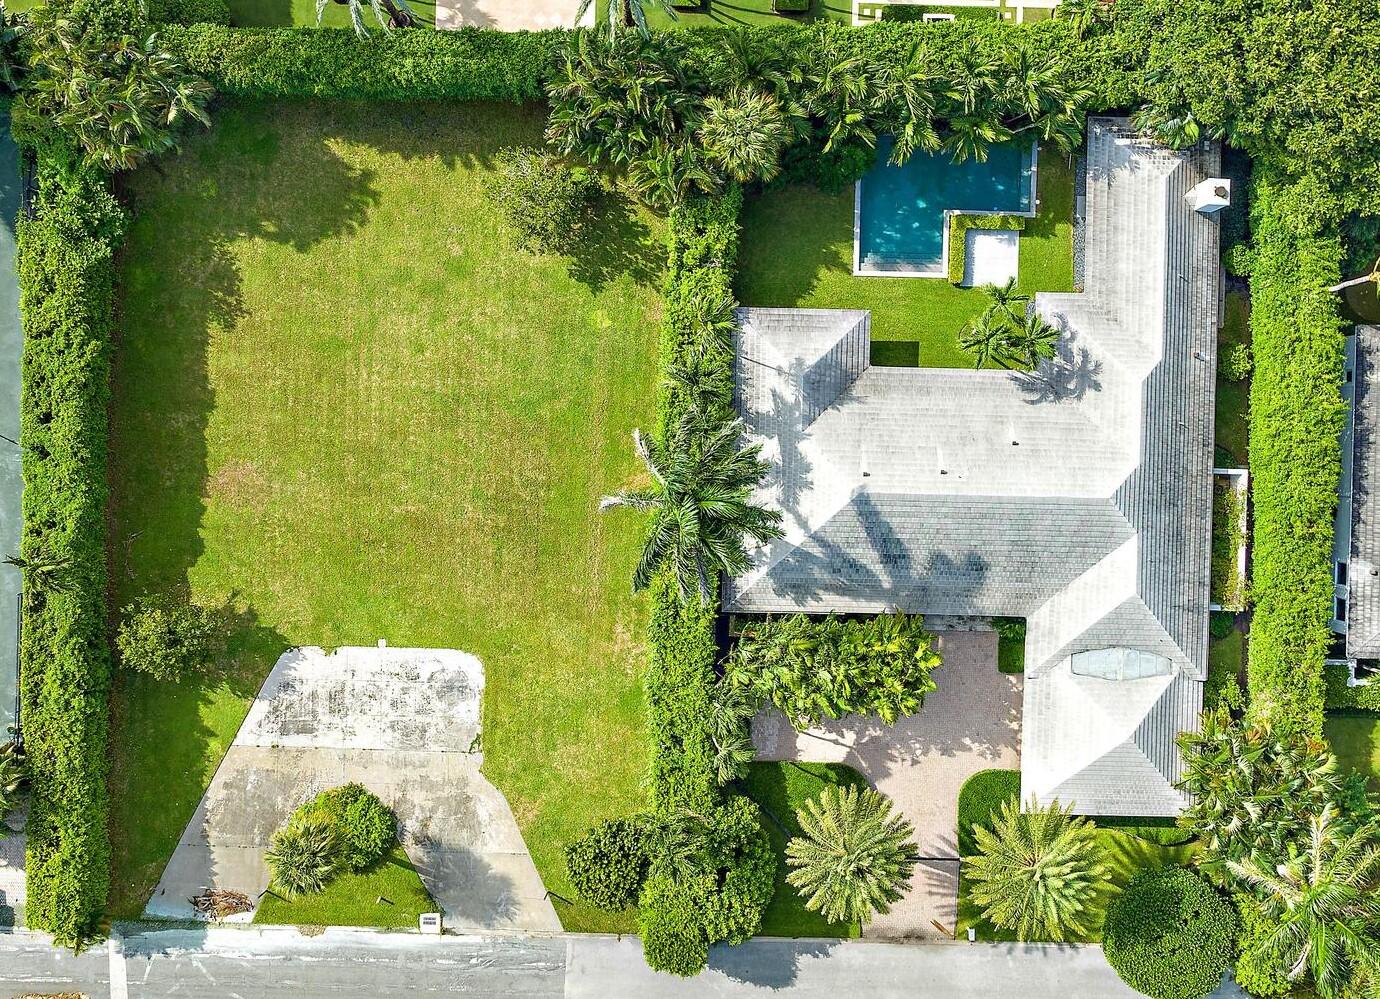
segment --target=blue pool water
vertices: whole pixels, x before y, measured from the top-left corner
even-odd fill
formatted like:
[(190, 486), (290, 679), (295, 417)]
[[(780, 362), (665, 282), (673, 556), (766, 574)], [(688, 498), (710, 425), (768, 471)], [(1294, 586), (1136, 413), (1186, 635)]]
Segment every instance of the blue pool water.
[(916, 153), (901, 168), (887, 164), (892, 148), (891, 137), (882, 137), (878, 143), (876, 164), (862, 179), (858, 196), (859, 261), (863, 269), (904, 272), (939, 272), (943, 266), (943, 226), (945, 210), (1012, 213), (1031, 211), (1034, 146), (1009, 142), (991, 148), (986, 162), (966, 161), (955, 165), (946, 151), (934, 154)]

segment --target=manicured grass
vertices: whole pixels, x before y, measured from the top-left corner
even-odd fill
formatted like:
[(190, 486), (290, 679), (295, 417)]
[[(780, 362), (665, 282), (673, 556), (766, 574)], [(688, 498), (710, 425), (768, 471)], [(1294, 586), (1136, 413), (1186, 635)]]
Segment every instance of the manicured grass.
[[(1246, 467), (1248, 463), (1249, 395), (1249, 379), (1232, 380), (1223, 376), (1220, 361), (1216, 383), (1215, 411), (1216, 445), (1219, 452), (1218, 460), (1230, 460), (1235, 467)], [(1224, 324), (1218, 335), (1219, 360), (1225, 358), (1233, 346), (1250, 343), (1249, 311), (1250, 299), (1244, 292), (1232, 291), (1226, 295)]]
[[(232, 24), (239, 26), (317, 26), (315, 0), (229, 0)], [(321, 27), (346, 28), (351, 26), (347, 6), (329, 2), (322, 18)], [(409, 5), (429, 29), (435, 19), (435, 0), (408, 0)], [(365, 18), (367, 28), (372, 32), (381, 30), (366, 1)]]
[(855, 924), (831, 923), (820, 915), (806, 909), (797, 891), (784, 880), (788, 871), (783, 854), (788, 840), (802, 832), (794, 816), (807, 799), (817, 797), (827, 785), (867, 787), (866, 781), (857, 771), (843, 764), (768, 762), (751, 764), (738, 790), (762, 806), (766, 828), (779, 857), (777, 890), (763, 917), (762, 935), (789, 937), (858, 937), (860, 928)]
[[(187, 588), (198, 601), (231, 606), (238, 615), (230, 653), (209, 678), (172, 685), (121, 674), (113, 694), (112, 756), (113, 916), (137, 916), (263, 678), (283, 649), (300, 644), (441, 647), (473, 651), (485, 664), (485, 771), (507, 797), (547, 887), (573, 899), (560, 850), (596, 820), (645, 808), (644, 775), (650, 750), (643, 713), (645, 607), (629, 586), (644, 527), (638, 516), (598, 516), (599, 495), (640, 479), (629, 433), (653, 421), (663, 223), (610, 196), (601, 210), (590, 245), (576, 258), (528, 255), (511, 249), (483, 192), (498, 148), (541, 141), (544, 109), (498, 105), (281, 103), (225, 106), (212, 133), (193, 138), (182, 155), (127, 179), (134, 217), (120, 277), (121, 315), (111, 408), (111, 581), (117, 606), (146, 591)], [(631, 919), (563, 905), (560, 914), (571, 929), (629, 930)]]
[[(742, 248), (736, 290), (741, 303), (748, 306), (871, 309), (874, 364), (972, 367), (972, 357), (957, 346), (960, 334), (988, 305), (982, 290), (958, 288), (943, 279), (860, 277), (852, 275), (854, 212), (854, 190), (829, 195), (807, 185), (776, 188), (748, 201), (744, 211)], [(1073, 290), (1072, 235), (1074, 184), (1072, 167), (1054, 150), (1041, 148), (1038, 169), (1038, 217), (1030, 220), (1019, 240), (1019, 290), (1026, 293)]]
[[(646, 3), (645, 8), (649, 26), (656, 28), (684, 28), (787, 25), (817, 20), (831, 20), (847, 24), (851, 23), (852, 7), (842, 0), (812, 0), (809, 11), (800, 13), (779, 14), (772, 11), (772, 0), (707, 0), (702, 6), (695, 10), (676, 10), (674, 18), (654, 3)], [(607, 21), (608, 0), (593, 0), (598, 21)]]
[(1240, 681), (1245, 656), (1246, 636), (1239, 631), (1234, 630), (1224, 638), (1210, 641), (1209, 649), (1208, 677), (1204, 687), (1204, 707), (1210, 708), (1216, 705), (1220, 692), (1234, 680)]
[(401, 845), (395, 845), (388, 855), (370, 870), (359, 873), (344, 873), (338, 876), (321, 893), (300, 896), (290, 901), (273, 893), (264, 895), (254, 916), (254, 922), (272, 925), (369, 926), (392, 928), (417, 927), (419, 914), (438, 911)]
[(1354, 770), (1366, 776), (1373, 791), (1380, 794), (1380, 714), (1359, 712), (1352, 714), (1328, 714), (1324, 724), (1324, 733), (1337, 757), (1342, 773)]
[(1010, 636), (998, 634), (998, 668), (1001, 673), (1008, 674), (1022, 674), (1024, 670), (1025, 642), (1024, 637)]
[[(1114, 818), (1100, 823), (1097, 835), (1109, 873), (1109, 887), (1098, 895), (1090, 907), (1091, 923), (1097, 929), (1084, 940), (1069, 942), (1094, 942), (1099, 941), (1107, 907), (1137, 873), (1144, 869), (1189, 864), (1197, 844), (1162, 845), (1154, 840), (1176, 838), (1174, 829), (1150, 820)], [(1019, 771), (988, 770), (973, 775), (960, 791), (958, 840), (961, 854), (970, 855), (977, 848), (970, 828), (995, 812), (1003, 800), (1017, 798), (1019, 794)], [(996, 927), (982, 917), (981, 908), (970, 898), (968, 880), (960, 876), (957, 936), (962, 939), (970, 926), (976, 928), (978, 939), (1008, 941), (1017, 939), (1013, 932)]]

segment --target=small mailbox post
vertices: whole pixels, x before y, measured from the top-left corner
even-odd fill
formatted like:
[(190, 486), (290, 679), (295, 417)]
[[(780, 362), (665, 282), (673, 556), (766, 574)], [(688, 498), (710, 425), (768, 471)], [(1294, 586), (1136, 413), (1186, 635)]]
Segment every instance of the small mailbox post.
[(441, 935), (443, 930), (441, 913), (422, 913), (419, 918), (419, 928), (422, 933), (434, 935)]

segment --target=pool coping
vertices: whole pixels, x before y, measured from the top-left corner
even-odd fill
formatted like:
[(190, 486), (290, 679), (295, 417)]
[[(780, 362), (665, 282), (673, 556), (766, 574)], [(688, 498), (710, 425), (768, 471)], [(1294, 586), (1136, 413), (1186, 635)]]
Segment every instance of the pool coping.
[(861, 266), (860, 230), (861, 226), (861, 192), (862, 178), (855, 182), (852, 275), (857, 276), (903, 278), (948, 278), (949, 251), (951, 220), (954, 215), (1037, 217), (1038, 207), (1038, 187), (1037, 183), (1039, 148), (1039, 140), (1033, 140), (1030, 173), (1030, 211), (1007, 211), (944, 209), (942, 215), (942, 250), (940, 269), (932, 271), (913, 271), (866, 269)]

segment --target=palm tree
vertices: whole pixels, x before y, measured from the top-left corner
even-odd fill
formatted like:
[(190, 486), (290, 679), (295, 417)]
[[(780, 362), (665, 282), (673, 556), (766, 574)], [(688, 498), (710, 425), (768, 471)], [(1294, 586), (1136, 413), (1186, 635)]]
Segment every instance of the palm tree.
[(1228, 869), (1262, 900), (1262, 910), (1274, 927), (1258, 941), (1252, 956), (1290, 966), (1286, 977), (1295, 981), (1308, 972), (1318, 992), (1325, 999), (1342, 995), (1356, 968), (1372, 976), (1380, 974), (1380, 824), (1374, 819), (1347, 834), (1339, 825), (1335, 805), (1329, 802), (1320, 813), (1310, 818), (1308, 842), (1302, 853), (1278, 862), (1262, 853), (1228, 863)]
[(69, 588), (63, 573), (72, 565), (69, 558), (53, 556), (41, 552), (31, 558), (26, 558), (21, 555), (12, 554), (5, 557), (2, 563), (21, 570), (25, 584), (32, 591), (62, 592)]
[(902, 165), (917, 151), (932, 153), (941, 148), (942, 142), (937, 127), (938, 109), (945, 103), (959, 98), (948, 78), (930, 71), (930, 54), (923, 42), (913, 44), (900, 72), (893, 75), (883, 66), (882, 86), (888, 95), (887, 103), (897, 108), (898, 119), (893, 130), (895, 141), (890, 159), (892, 165)]
[(742, 776), (746, 767), (755, 757), (755, 748), (751, 740), (750, 721), (758, 710), (759, 702), (746, 688), (721, 679), (714, 687), (709, 704), (708, 729), (714, 752), (713, 764), (718, 784), (723, 785)]
[(954, 163), (961, 163), (971, 159), (979, 163), (987, 161), (989, 147), (1009, 140), (1012, 136), (1011, 129), (989, 112), (980, 110), (950, 118), (947, 125), (948, 135), (943, 139), (942, 148), (949, 152)]
[(1300, 736), (1276, 736), (1265, 728), (1245, 725), (1233, 719), (1228, 708), (1219, 708), (1203, 713), (1199, 731), (1182, 733), (1178, 738), (1185, 766), (1179, 785), (1192, 800), (1179, 822), (1204, 844), (1198, 863), (1203, 871), (1221, 881), (1227, 860), (1241, 860), (1253, 852), (1276, 857), (1286, 855), (1290, 844), (1306, 833), (1308, 819), (1320, 813), (1326, 803), (1341, 792), (1336, 760), (1325, 742)]
[(1006, 338), (1006, 349), (1029, 368), (1034, 369), (1043, 361), (1050, 361), (1056, 356), (1058, 343), (1061, 336), (1060, 330), (1046, 321), (1035, 311), (1015, 316)]
[(711, 580), (718, 575), (735, 576), (747, 570), (749, 562), (745, 536), (761, 544), (781, 536), (779, 513), (754, 506), (748, 499), (770, 466), (760, 460), (760, 445), (739, 448), (744, 425), (736, 419), (706, 434), (686, 432), (693, 427), (688, 418), (673, 430), (668, 441), (654, 451), (638, 431), (634, 431), (634, 448), (654, 480), (654, 486), (605, 496), (600, 503), (601, 511), (623, 506), (655, 513), (632, 581), (635, 592), (645, 588), (659, 569), (670, 566), (682, 600), (688, 601), (693, 591), (706, 606), (715, 596)]
[(1070, 937), (1084, 937), (1093, 926), (1089, 907), (1105, 883), (1107, 872), (1096, 837), (1096, 828), (1085, 819), (1074, 817), (1056, 801), (1043, 809), (1032, 799), (1025, 811), (1014, 801), (1006, 800), (993, 820), (991, 830), (979, 825), (973, 829), (979, 853), (963, 860), (964, 874), (972, 883), (971, 898), (984, 909), (983, 916), (999, 927), (1015, 931), (1020, 940), (1045, 939), (1058, 942)]
[(1027, 313), (1025, 307), (1031, 296), (1016, 291), (1016, 279), (1013, 275), (1002, 285), (988, 284), (981, 287), (992, 307), (1017, 321)]
[(16, 115), (45, 121), (56, 131), (72, 137), (89, 165), (111, 171), (131, 169), (153, 155), (177, 149), (177, 129), (187, 118), (210, 126), (206, 106), (213, 92), (209, 84), (187, 72), (181, 63), (160, 48), (156, 34), (140, 39), (129, 35), (93, 39), (59, 4), (38, 8), (33, 15), (32, 50), (26, 85), (15, 102)]
[(662, 869), (662, 873), (678, 880), (689, 880), (703, 874), (710, 866), (710, 820), (704, 815), (683, 807), (672, 810), (669, 814), (654, 818), (647, 830), (647, 853)]
[(25, 775), (24, 761), (16, 743), (10, 742), (0, 746), (0, 828), (9, 828), (5, 820), (8, 815), (19, 803), (20, 793)]
[(323, 890), (339, 869), (340, 844), (334, 825), (324, 818), (307, 817), (293, 823), (275, 833), (264, 856), (274, 883), (290, 898)]
[(736, 87), (726, 97), (710, 96), (705, 99), (698, 134), (708, 160), (740, 184), (754, 180), (769, 181), (779, 172), (781, 152), (792, 136), (784, 111), (774, 97), (749, 87)]
[[(608, 0), (606, 29), (612, 37), (630, 29), (634, 29), (645, 38), (650, 34), (646, 19), (645, 7), (649, 2), (673, 20), (677, 19), (676, 11), (669, 0)], [(584, 18), (591, 6), (593, 0), (581, 0), (575, 19), (577, 24)]]
[(4, 2), (0, 0), (0, 82), (8, 91), (12, 92), (18, 89), (25, 61), (21, 52), (21, 45), (29, 30), (29, 23), (27, 15), (23, 13), (10, 13), (6, 8)]
[(804, 835), (793, 839), (787, 844), (788, 883), (796, 888), (808, 908), (835, 922), (869, 922), (874, 914), (889, 912), (890, 904), (902, 897), (917, 862), (912, 823), (892, 813), (891, 801), (871, 788), (828, 786), (817, 799), (809, 799), (795, 815)]
[(874, 81), (878, 76), (877, 71), (860, 56), (843, 56), (833, 41), (818, 47), (813, 61), (805, 72), (803, 106), (810, 116), (818, 121), (820, 130), (825, 137), (821, 150), (826, 153), (854, 141), (862, 143), (870, 148), (876, 145), (876, 136), (873, 126), (878, 95)]
[(1007, 367), (1008, 342), (1010, 334), (1010, 317), (999, 311), (996, 305), (988, 307), (968, 330), (963, 332), (958, 339), (960, 348), (974, 355), (975, 367), (980, 369), (994, 362)]
[(1063, 0), (1054, 11), (1054, 17), (1068, 21), (1078, 38), (1082, 39), (1095, 30), (1110, 25), (1113, 20), (1113, 0)]
[(710, 193), (718, 187), (719, 181), (706, 166), (701, 148), (688, 141), (673, 141), (659, 136), (653, 139), (646, 150), (628, 163), (628, 181), (638, 197), (646, 204), (669, 209), (691, 192)]
[(366, 5), (371, 9), (380, 27), (387, 31), (397, 28), (408, 28), (418, 25), (418, 18), (408, 5), (407, 0), (316, 0), (316, 17), (318, 28), (321, 24), (324, 13), (330, 3), (347, 6), (353, 27), (358, 37), (367, 38), (369, 33), (365, 25), (364, 9)]
[(724, 32), (720, 37), (725, 64), (725, 80), (732, 86), (750, 86), (765, 87), (785, 106), (804, 77), (799, 60), (773, 33), (756, 33), (744, 28), (735, 30)]

